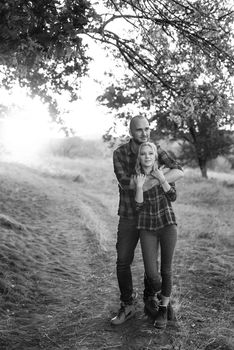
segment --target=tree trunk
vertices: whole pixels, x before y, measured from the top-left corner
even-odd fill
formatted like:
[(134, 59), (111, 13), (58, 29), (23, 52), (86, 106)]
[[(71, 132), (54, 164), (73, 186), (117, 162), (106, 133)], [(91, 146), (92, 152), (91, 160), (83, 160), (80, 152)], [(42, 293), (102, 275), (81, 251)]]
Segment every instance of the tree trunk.
[(203, 178), (208, 178), (207, 173), (207, 161), (203, 159), (199, 159), (199, 161), (198, 159), (199, 165), (201, 172)]

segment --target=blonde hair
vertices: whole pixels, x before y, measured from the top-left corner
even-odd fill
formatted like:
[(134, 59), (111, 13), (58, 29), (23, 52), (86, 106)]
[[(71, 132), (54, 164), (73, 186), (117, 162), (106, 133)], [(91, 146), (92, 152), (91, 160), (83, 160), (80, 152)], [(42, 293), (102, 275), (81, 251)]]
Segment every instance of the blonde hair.
[[(157, 147), (154, 143), (150, 142), (144, 142), (139, 146), (137, 159), (135, 167), (136, 174), (138, 174), (142, 173), (142, 167), (140, 161), (140, 156), (142, 148), (147, 146), (151, 148), (153, 152), (155, 157), (155, 161), (159, 160), (158, 159), (158, 154)], [(156, 162), (154, 162), (152, 169), (153, 170), (155, 170), (156, 164)]]

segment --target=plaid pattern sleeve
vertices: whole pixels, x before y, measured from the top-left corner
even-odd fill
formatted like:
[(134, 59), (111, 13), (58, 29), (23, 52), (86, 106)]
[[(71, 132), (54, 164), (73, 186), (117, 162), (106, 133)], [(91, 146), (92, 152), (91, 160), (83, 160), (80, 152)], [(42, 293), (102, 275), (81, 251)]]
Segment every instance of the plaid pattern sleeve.
[(127, 189), (129, 188), (130, 180), (130, 176), (129, 172), (127, 168), (127, 155), (125, 151), (124, 147), (123, 147), (114, 151), (113, 155), (113, 159), (114, 171), (119, 184), (122, 189)]
[(113, 160), (114, 172), (118, 181), (119, 187), (119, 200), (118, 215), (129, 218), (136, 218), (135, 198), (135, 194), (134, 190), (130, 189), (129, 187), (131, 176), (134, 172), (135, 164), (136, 160), (136, 156), (131, 150), (130, 143), (126, 143), (115, 150), (113, 154)]
[(166, 198), (167, 196), (167, 199), (171, 202), (175, 201), (177, 197), (176, 188), (174, 183), (170, 183), (171, 188), (170, 189), (169, 191), (165, 192), (164, 191)]
[(136, 160), (136, 156), (131, 152), (129, 143), (127, 143), (114, 150), (113, 155), (113, 159), (114, 171), (120, 186), (123, 189), (129, 189), (129, 187), (131, 176), (134, 172), (135, 164)]
[(158, 150), (158, 154), (159, 166), (164, 165), (169, 168), (172, 169), (178, 169), (183, 171), (183, 170), (180, 164), (171, 157), (169, 156), (167, 152), (163, 150), (160, 146), (157, 146)]
[(135, 201), (135, 205), (136, 211), (137, 212), (141, 211), (144, 205), (144, 202), (142, 202), (140, 203)]

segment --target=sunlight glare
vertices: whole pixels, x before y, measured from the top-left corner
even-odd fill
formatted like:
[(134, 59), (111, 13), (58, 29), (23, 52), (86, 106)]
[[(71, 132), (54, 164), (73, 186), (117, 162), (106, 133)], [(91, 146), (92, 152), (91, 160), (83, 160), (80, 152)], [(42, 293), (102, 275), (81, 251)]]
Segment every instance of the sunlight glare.
[[(56, 136), (56, 132), (53, 131), (49, 122), (49, 116), (46, 105), (45, 107), (39, 99), (32, 99), (23, 95), (19, 92), (11, 95), (11, 97), (14, 101), (14, 108), (9, 114), (1, 123), (1, 139), (6, 151), (10, 153), (16, 160), (24, 160), (35, 155), (52, 136)], [(9, 98), (8, 105), (12, 104)]]

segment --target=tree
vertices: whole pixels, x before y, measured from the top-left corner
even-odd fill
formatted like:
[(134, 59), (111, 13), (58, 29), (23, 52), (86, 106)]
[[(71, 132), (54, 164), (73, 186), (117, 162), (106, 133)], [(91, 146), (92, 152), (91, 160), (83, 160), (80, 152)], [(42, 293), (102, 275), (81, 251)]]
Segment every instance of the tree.
[[(173, 38), (160, 28), (156, 31), (151, 28), (147, 32), (143, 31), (141, 39), (144, 44), (145, 51), (150, 53), (147, 57), (147, 62), (151, 64), (158, 76), (150, 71), (146, 72), (143, 66), (140, 72), (139, 79), (126, 76), (123, 82), (116, 86), (108, 87), (104, 95), (99, 97), (99, 101), (117, 110), (117, 117), (126, 120), (130, 117), (126, 110), (126, 106), (130, 103), (135, 103), (141, 112), (146, 114), (150, 120), (156, 123), (156, 130), (160, 130), (161, 135), (169, 133), (175, 137), (185, 140), (190, 143), (194, 155), (200, 167), (203, 176), (207, 178), (207, 162), (222, 153), (228, 152), (230, 145), (230, 138), (225, 131), (225, 127), (233, 123), (233, 86), (230, 79), (233, 74), (233, 68), (225, 58), (215, 54), (207, 54), (185, 36), (178, 32)], [(231, 22), (232, 14), (223, 17), (224, 8), (212, 2), (205, 1), (192, 3), (200, 10), (193, 14), (198, 27), (203, 29), (203, 34), (207, 30), (206, 34), (210, 41), (218, 47), (223, 47), (233, 60), (233, 55)], [(209, 24), (204, 28), (204, 17), (200, 14), (209, 13), (208, 23), (211, 17), (226, 20), (226, 36), (218, 36), (224, 28), (208, 30)]]
[[(85, 36), (102, 43), (109, 48), (114, 46), (116, 55), (123, 58), (130, 69), (140, 77), (149, 88), (156, 89), (162, 87), (172, 94), (176, 92), (178, 80), (174, 79), (174, 72), (169, 70), (165, 71), (162, 62), (164, 58), (161, 53), (165, 44), (164, 53), (169, 52), (170, 45), (181, 37), (184, 41), (184, 45), (195, 47), (197, 51), (212, 60), (224, 64), (229, 70), (233, 65), (233, 54), (228, 42), (230, 35), (230, 24), (233, 19), (233, 12), (225, 5), (225, 1), (200, 0), (196, 1), (158, 0), (104, 0), (103, 4), (107, 7), (106, 13), (98, 14), (88, 0), (3, 0), (0, 5), (0, 37), (1, 85), (10, 88), (15, 81), (29, 88), (30, 93), (40, 95), (45, 102), (49, 102), (52, 115), (57, 122), (62, 122), (58, 113), (56, 101), (61, 93), (68, 91), (72, 100), (76, 99), (79, 88), (79, 78), (87, 73), (90, 58), (86, 53), (86, 46), (83, 39)], [(120, 20), (130, 26), (127, 33), (118, 33), (110, 25)]]
[[(170, 136), (175, 140), (184, 140), (184, 147), (187, 151), (187, 156), (183, 155), (183, 160), (195, 160), (199, 166), (203, 177), (207, 177), (207, 163), (218, 156), (228, 154), (233, 143), (230, 133), (226, 130), (226, 126), (233, 125), (234, 121), (234, 106), (231, 102), (231, 98), (225, 93), (225, 89), (221, 92), (221, 86), (217, 84), (213, 81), (196, 86), (191, 84), (191, 81), (186, 93), (174, 99), (169, 103), (168, 99), (164, 104), (163, 94), (156, 95), (157, 102), (152, 110), (152, 102), (147, 101), (147, 90), (143, 90), (138, 79), (135, 82), (135, 89), (133, 89), (133, 79), (124, 82), (121, 90), (119, 85), (115, 91), (114, 85), (108, 88), (104, 94), (99, 97), (99, 101), (117, 111), (116, 116), (117, 120), (122, 119), (126, 125), (132, 116), (127, 109), (133, 103), (138, 102), (140, 113), (148, 117), (151, 122), (156, 122), (155, 126), (152, 130), (151, 137), (156, 140), (162, 138)], [(104, 137), (104, 140), (114, 145), (116, 141), (113, 137), (114, 125)], [(126, 91), (130, 84), (132, 94), (127, 94)], [(162, 100), (158, 101), (161, 96)]]
[[(141, 0), (106, 0), (105, 3), (113, 12), (109, 12), (106, 17), (102, 16), (102, 20), (103, 24), (98, 33), (102, 37), (92, 35), (98, 40), (117, 48), (116, 55), (123, 57), (127, 63), (129, 68), (133, 71), (149, 86), (155, 85), (157, 83), (169, 90), (173, 91), (175, 88), (175, 82), (172, 74), (163, 70), (161, 64), (161, 55), (162, 45), (166, 45), (164, 49), (167, 50), (172, 43), (177, 41), (178, 37), (183, 39), (184, 46), (193, 46), (198, 54), (208, 57), (217, 63), (222, 62), (230, 69), (233, 67), (234, 60), (233, 55), (233, 49), (230, 45), (230, 38), (234, 36), (232, 28), (234, 11), (228, 7), (228, 1), (210, 0), (184, 1), (170, 0), (151, 0), (147, 1)], [(129, 30), (127, 34), (119, 33), (110, 29), (110, 24), (122, 19), (128, 24)], [(159, 39), (167, 37), (167, 40), (162, 39), (161, 44)]]
[(74, 1), (70, 0), (63, 1), (59, 0), (39, 0), (35, 1), (25, 0), (3, 0), (0, 5), (0, 61), (1, 85), (10, 89), (16, 81), (22, 86), (28, 87), (30, 95), (37, 95), (41, 96), (42, 100), (49, 103), (50, 111), (55, 120), (61, 123), (62, 121), (58, 113), (56, 98), (63, 92), (68, 91), (71, 100), (77, 99), (77, 92), (79, 88), (79, 78), (88, 72), (88, 64), (91, 58), (86, 55), (86, 46), (83, 42), (81, 35), (86, 28), (91, 28), (93, 24), (98, 17), (91, 5), (89, 1), (83, 0)]
[(191, 151), (199, 166), (203, 177), (207, 177), (207, 162), (214, 159), (219, 155), (223, 155), (228, 154), (232, 143), (229, 133), (224, 128), (234, 122), (233, 117), (234, 110), (233, 105), (230, 100), (230, 96), (226, 96), (225, 91), (222, 91), (220, 85), (215, 86), (215, 81), (211, 81), (210, 83), (206, 83), (196, 86), (191, 86), (186, 95), (177, 99), (171, 106), (171, 118), (176, 120), (173, 133), (178, 139), (183, 139), (191, 145)]

